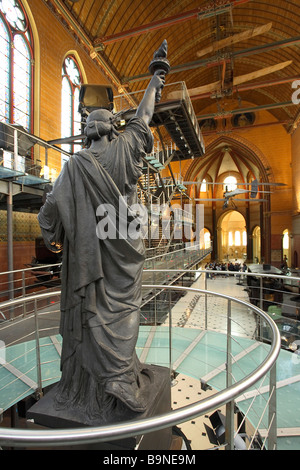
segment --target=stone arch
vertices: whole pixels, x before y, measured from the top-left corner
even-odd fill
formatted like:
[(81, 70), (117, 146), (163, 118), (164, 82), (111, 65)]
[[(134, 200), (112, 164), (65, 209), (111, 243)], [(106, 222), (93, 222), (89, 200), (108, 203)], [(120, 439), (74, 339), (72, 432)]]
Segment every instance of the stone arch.
[(256, 225), (253, 229), (251, 234), (252, 250), (253, 256), (253, 260), (256, 264), (261, 262), (261, 229), (259, 225)]
[[(259, 181), (267, 183), (275, 182), (274, 175), (269, 172), (270, 166), (268, 160), (260, 149), (254, 144), (243, 137), (233, 133), (229, 135), (209, 137), (206, 143), (206, 154), (200, 159), (195, 159), (185, 166), (183, 176), (183, 181), (201, 181), (206, 175), (210, 175), (214, 182), (221, 183), (226, 169), (226, 161), (223, 155), (228, 149), (233, 162), (234, 161), (236, 174), (239, 178), (238, 183), (243, 187), (248, 189), (247, 183), (257, 178)], [(265, 262), (270, 262), (271, 254), (271, 228), (270, 217), (263, 217), (263, 214), (270, 212), (270, 195), (263, 195), (267, 202), (263, 202), (258, 206), (249, 203), (249, 207), (245, 204), (241, 211), (247, 222), (248, 256), (252, 259), (249, 238), (251, 237), (250, 226), (250, 212), (257, 211), (256, 218), (264, 220), (262, 228), (263, 236), (261, 248), (261, 255)], [(218, 239), (216, 222), (222, 209), (221, 202), (212, 202), (206, 204), (206, 212), (210, 211), (213, 225), (212, 230), (214, 234), (213, 241), (213, 256), (217, 257), (219, 256), (217, 244)], [(209, 197), (216, 200), (222, 196), (221, 185), (213, 185), (213, 190)]]
[(189, 164), (185, 165), (182, 176), (184, 180), (189, 181), (194, 179), (198, 172), (199, 168), (203, 167), (203, 166), (210, 155), (213, 154), (214, 150), (218, 148), (222, 145), (227, 145), (238, 149), (245, 158), (249, 158), (252, 164), (258, 168), (262, 180), (266, 182), (275, 182), (274, 175), (266, 172), (266, 168), (270, 168), (270, 165), (266, 157), (258, 147), (250, 141), (239, 135), (233, 133), (229, 136), (217, 136), (219, 137), (209, 136), (206, 141), (206, 151), (203, 158), (199, 159), (195, 159)]
[[(219, 217), (217, 222), (218, 244), (218, 252), (220, 260), (229, 260), (235, 258), (241, 259), (245, 259), (245, 254), (248, 246), (243, 246), (243, 239), (242, 235), (246, 228), (246, 223), (245, 218), (243, 214), (237, 210), (230, 209), (222, 213)], [(240, 232), (240, 242), (237, 246), (235, 236), (235, 232)], [(234, 244), (230, 245), (228, 236), (230, 232), (232, 232), (233, 238), (233, 243)], [(224, 225), (226, 219), (228, 219), (225, 228)], [(230, 221), (230, 217), (235, 220)]]

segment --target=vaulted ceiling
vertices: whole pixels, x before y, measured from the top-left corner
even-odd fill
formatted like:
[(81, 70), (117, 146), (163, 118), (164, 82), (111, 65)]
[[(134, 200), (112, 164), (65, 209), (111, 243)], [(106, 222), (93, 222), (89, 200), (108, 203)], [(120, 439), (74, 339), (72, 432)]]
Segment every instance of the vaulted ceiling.
[[(191, 99), (198, 119), (207, 114), (207, 107), (214, 104), (212, 114), (214, 119), (229, 115), (232, 110), (249, 108), (249, 103), (253, 105), (254, 112), (260, 109), (268, 109), (276, 119), (285, 123), (289, 131), (297, 124), (300, 116), (299, 105), (292, 103), (293, 84), (300, 76), (300, 4), (299, 0), (213, 0), (207, 1), (169, 0), (44, 0), (48, 5), (84, 44), (93, 59), (102, 64), (113, 85), (128, 92), (145, 89), (149, 80), (148, 67), (154, 52), (166, 38), (168, 43), (168, 57), (171, 67), (166, 83), (184, 81), (191, 92)], [(257, 75), (253, 73), (268, 68)], [(277, 64), (284, 64), (273, 69)], [(251, 76), (238, 78), (247, 74)], [(217, 84), (208, 88), (209, 84)]]

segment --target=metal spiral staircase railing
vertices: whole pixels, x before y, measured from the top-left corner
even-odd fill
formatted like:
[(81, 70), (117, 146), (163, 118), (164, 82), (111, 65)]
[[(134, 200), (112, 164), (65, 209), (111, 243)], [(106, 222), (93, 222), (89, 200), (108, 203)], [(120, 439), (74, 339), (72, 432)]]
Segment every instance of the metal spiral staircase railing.
[[(268, 401), (269, 417), (268, 441), (267, 448), (271, 449), (276, 448), (276, 422), (274, 409), (276, 397), (274, 381), (274, 368), (280, 349), (280, 334), (273, 320), (259, 308), (241, 300), (222, 294), (201, 289), (178, 286), (155, 285), (149, 284), (146, 289), (170, 292), (190, 293), (203, 296), (213, 296), (219, 298), (226, 299), (227, 307), (224, 313), (227, 318), (227, 333), (225, 357), (226, 367), (226, 388), (201, 401), (180, 408), (163, 415), (145, 419), (113, 425), (93, 428), (50, 430), (42, 431), (23, 429), (13, 429), (0, 427), (0, 442), (1, 446), (24, 447), (38, 447), (76, 445), (113, 441), (122, 437), (128, 437), (146, 433), (175, 425), (205, 414), (225, 404), (227, 412), (226, 440), (227, 448), (234, 448), (234, 430), (231, 424), (235, 399), (248, 390), (270, 371), (270, 397)], [(263, 360), (241, 379), (234, 382), (232, 376), (232, 354), (233, 340), (231, 334), (232, 326), (231, 309), (233, 304), (249, 309), (269, 328), (271, 341)], [(41, 368), (41, 340), (39, 330), (39, 315), (38, 301), (57, 297), (60, 293), (58, 290), (20, 298), (0, 303), (1, 311), (6, 308), (11, 309), (21, 306), (22, 311), (24, 302), (34, 302), (34, 311), (29, 315), (35, 327), (36, 357), (36, 390), (41, 391), (43, 386)], [(170, 328), (164, 327), (164, 333), (169, 340), (172, 348), (172, 337), (175, 331), (172, 327), (171, 309), (168, 321)], [(15, 320), (10, 320), (1, 324), (1, 331), (9, 325), (14, 327)], [(2, 356), (1, 366), (6, 366)], [(170, 363), (170, 374), (174, 372)]]

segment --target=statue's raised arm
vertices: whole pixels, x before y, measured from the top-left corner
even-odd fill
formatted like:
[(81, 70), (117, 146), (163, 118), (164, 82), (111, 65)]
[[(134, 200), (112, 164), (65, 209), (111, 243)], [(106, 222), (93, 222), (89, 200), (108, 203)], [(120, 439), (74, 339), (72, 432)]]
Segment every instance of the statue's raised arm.
[(149, 70), (153, 75), (149, 84), (146, 90), (143, 98), (137, 110), (136, 115), (144, 120), (148, 125), (152, 118), (154, 111), (155, 103), (159, 102), (161, 98), (161, 92), (164, 86), (165, 82), (165, 76), (169, 71), (170, 67), (169, 63), (167, 59), (167, 42), (168, 41), (164, 40), (159, 49), (155, 52), (152, 60), (149, 66)]

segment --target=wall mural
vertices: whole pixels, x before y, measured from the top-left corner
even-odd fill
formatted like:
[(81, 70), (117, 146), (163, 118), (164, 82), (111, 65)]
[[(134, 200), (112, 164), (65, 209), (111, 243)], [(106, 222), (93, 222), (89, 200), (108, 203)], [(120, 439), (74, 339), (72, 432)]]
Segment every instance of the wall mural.
[[(13, 212), (13, 241), (35, 241), (35, 239), (41, 235), (41, 231), (37, 219), (37, 214), (29, 213), (17, 212)], [(7, 242), (7, 215), (6, 211), (0, 211), (0, 242)]]

